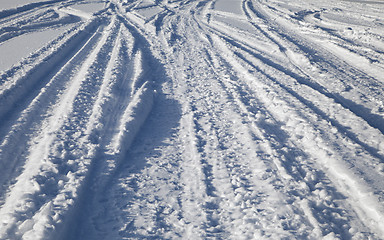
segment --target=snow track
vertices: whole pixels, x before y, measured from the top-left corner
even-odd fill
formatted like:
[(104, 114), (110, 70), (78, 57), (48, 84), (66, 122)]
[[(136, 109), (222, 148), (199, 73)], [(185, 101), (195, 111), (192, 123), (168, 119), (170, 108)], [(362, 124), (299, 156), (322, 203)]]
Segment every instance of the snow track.
[[(0, 89), (0, 239), (384, 239), (384, 31), (383, 5), (370, 1), (339, 1), (232, 0), (198, 1), (171, 0), (151, 1), (118, 0), (104, 1), (94, 0), (72, 1), (36, 1), (0, 11), (0, 52), (25, 40), (25, 47), (12, 58), (1, 60)], [(28, 43), (28, 37), (40, 42)]]

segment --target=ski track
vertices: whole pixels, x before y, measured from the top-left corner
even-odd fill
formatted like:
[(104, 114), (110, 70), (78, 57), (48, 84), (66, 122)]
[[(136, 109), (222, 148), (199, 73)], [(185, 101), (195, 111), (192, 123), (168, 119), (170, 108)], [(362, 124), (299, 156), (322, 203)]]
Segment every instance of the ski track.
[(52, 40), (46, 42), (0, 74), (0, 239), (384, 239), (384, 33), (383, 4), (373, 1), (340, 1), (230, 0), (112, 0), (108, 1), (90, 0), (81, 1), (81, 9), (92, 8), (94, 4), (105, 4), (103, 9), (85, 11), (75, 7), (80, 2), (73, 0), (61, 1), (52, 0), (31, 3), (0, 11), (0, 47), (22, 36), (53, 29), (62, 31)]

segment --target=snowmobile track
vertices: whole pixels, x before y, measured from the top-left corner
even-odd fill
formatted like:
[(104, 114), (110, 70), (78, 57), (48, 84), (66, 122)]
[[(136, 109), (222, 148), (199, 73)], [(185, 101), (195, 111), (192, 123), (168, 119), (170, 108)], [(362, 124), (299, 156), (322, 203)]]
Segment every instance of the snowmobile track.
[(384, 239), (384, 34), (384, 5), (373, 1), (225, 0), (30, 0), (4, 0), (0, 5), (0, 54), (4, 55), (0, 61), (0, 239), (292, 239)]

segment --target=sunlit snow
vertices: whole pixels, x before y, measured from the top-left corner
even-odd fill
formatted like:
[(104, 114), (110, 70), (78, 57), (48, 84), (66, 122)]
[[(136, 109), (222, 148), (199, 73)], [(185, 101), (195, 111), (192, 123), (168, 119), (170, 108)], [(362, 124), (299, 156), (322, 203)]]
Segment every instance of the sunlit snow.
[(0, 0), (0, 239), (104, 239), (384, 239), (384, 1), (353, 0), (343, 1), (319, 0), (44, 0), (36, 1)]

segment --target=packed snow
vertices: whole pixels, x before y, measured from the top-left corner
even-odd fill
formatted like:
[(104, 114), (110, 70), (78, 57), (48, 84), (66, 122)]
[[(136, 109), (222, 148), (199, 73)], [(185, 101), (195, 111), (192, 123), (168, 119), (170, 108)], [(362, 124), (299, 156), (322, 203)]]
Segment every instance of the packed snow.
[(384, 239), (384, 2), (379, 0), (150, 0), (0, 0), (0, 239), (249, 239)]

